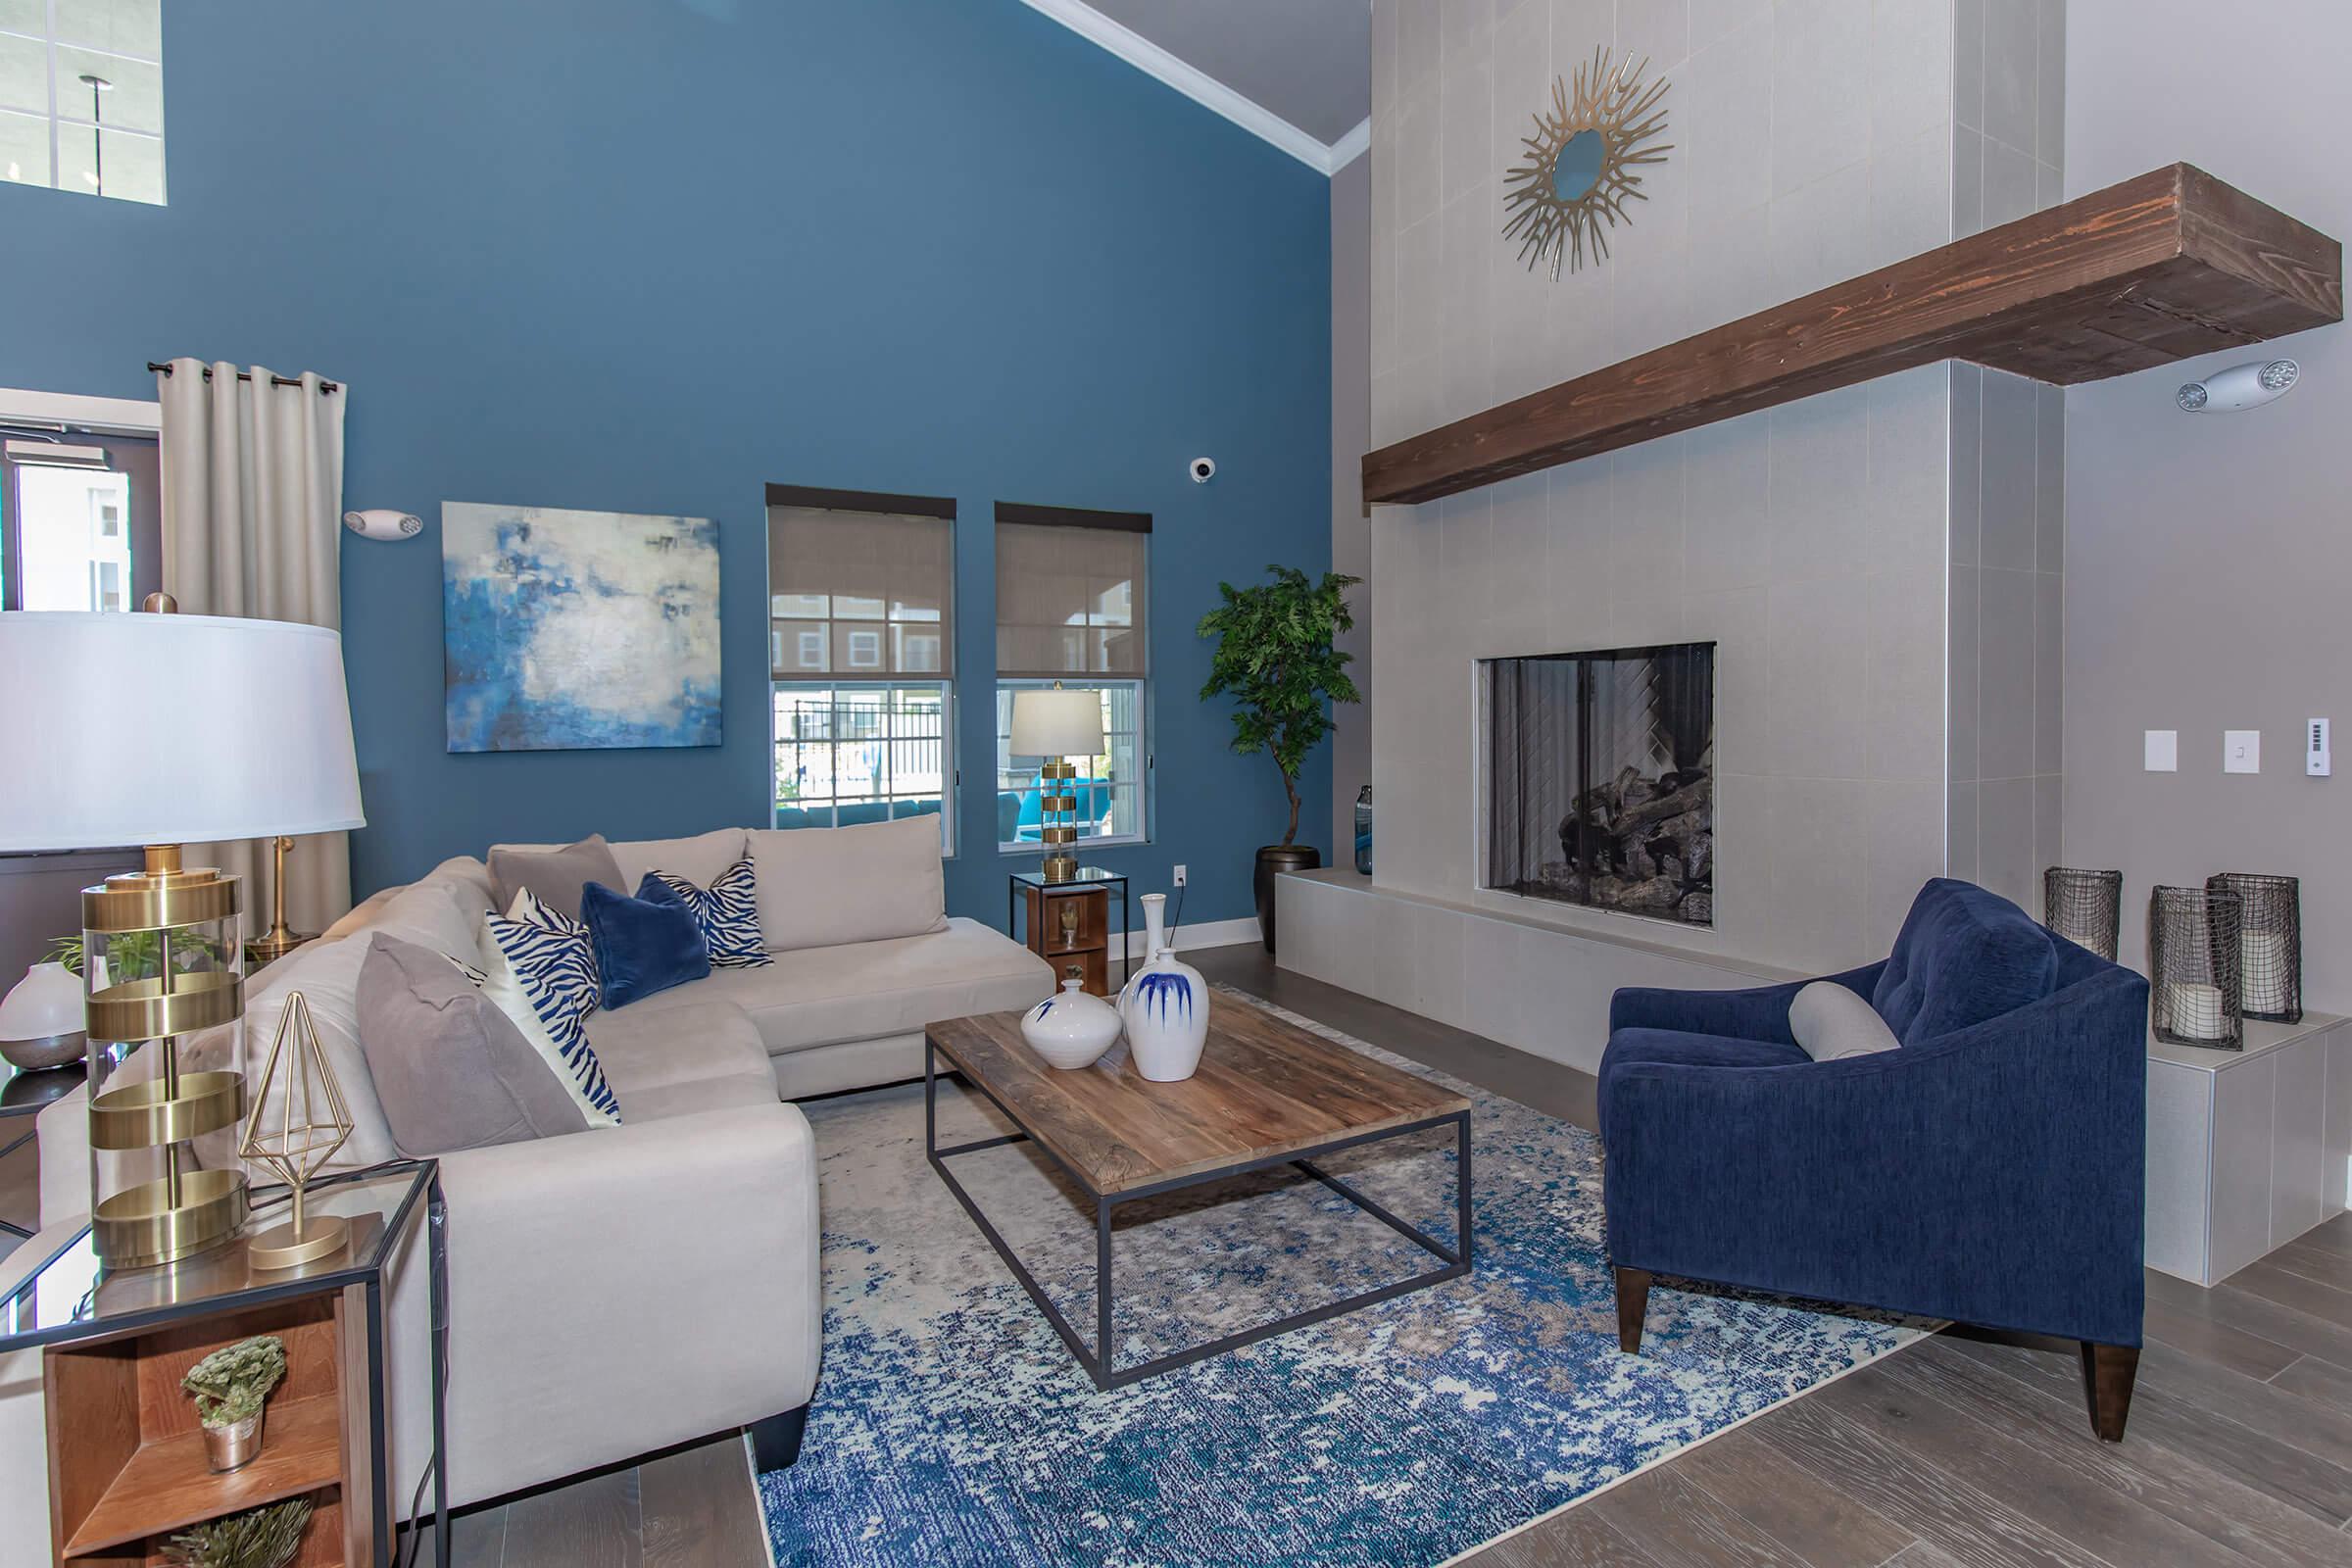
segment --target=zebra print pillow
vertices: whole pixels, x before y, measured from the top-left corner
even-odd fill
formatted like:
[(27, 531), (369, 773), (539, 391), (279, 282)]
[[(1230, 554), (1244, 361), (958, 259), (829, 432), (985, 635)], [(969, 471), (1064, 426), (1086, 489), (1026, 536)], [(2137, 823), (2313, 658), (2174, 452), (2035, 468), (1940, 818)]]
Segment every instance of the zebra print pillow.
[(773, 960), (764, 950), (756, 898), (754, 862), (748, 856), (720, 875), (706, 889), (677, 874), (659, 870), (649, 871), (636, 892), (639, 900), (683, 905), (693, 915), (709, 947), (710, 963), (715, 967), (749, 967), (769, 965)]
[(587, 1039), (583, 1021), (597, 1006), (599, 981), (588, 927), (544, 906), (526, 889), (519, 892), (509, 914), (484, 913), (482, 993), (506, 1013), (555, 1071), (581, 1109), (591, 1127), (616, 1125), (620, 1122), (619, 1104)]

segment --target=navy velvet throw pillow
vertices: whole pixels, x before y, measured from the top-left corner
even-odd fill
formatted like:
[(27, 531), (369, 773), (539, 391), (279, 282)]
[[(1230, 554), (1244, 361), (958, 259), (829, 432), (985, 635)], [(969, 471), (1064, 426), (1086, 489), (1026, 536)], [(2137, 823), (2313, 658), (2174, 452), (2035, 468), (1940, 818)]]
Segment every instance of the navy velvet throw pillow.
[(592, 880), (584, 886), (580, 914), (590, 933), (599, 975), (601, 1006), (612, 1009), (667, 989), (707, 977), (710, 972), (710, 948), (692, 911), (681, 906), (629, 898)]

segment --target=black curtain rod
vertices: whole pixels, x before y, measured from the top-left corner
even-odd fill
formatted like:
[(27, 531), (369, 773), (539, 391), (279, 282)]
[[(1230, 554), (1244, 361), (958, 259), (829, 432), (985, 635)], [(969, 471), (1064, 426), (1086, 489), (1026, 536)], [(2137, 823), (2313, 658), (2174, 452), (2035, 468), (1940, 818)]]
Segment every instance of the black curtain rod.
[[(168, 363), (149, 362), (146, 368), (151, 372), (158, 372), (168, 375), (173, 373), (173, 366)], [(270, 377), (274, 386), (298, 386), (303, 384), (299, 378), (288, 378), (273, 374)], [(320, 386), (321, 393), (332, 393), (341, 390), (340, 384), (334, 381), (322, 380)], [(241, 380), (252, 380), (251, 372), (237, 371), (237, 378)], [(204, 368), (204, 378), (209, 381), (213, 376), (213, 369), (209, 366)]]

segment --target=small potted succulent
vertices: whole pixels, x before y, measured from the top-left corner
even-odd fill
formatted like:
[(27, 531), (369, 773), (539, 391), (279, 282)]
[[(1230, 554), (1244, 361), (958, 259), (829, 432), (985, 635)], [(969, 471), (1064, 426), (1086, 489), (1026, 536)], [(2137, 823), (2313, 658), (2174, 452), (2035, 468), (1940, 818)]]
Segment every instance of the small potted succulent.
[(284, 1377), (287, 1363), (283, 1342), (275, 1336), (255, 1336), (212, 1352), (193, 1365), (182, 1379), (181, 1388), (194, 1397), (207, 1447), (208, 1460), (216, 1474), (233, 1471), (250, 1462), (260, 1451), (265, 1400)]

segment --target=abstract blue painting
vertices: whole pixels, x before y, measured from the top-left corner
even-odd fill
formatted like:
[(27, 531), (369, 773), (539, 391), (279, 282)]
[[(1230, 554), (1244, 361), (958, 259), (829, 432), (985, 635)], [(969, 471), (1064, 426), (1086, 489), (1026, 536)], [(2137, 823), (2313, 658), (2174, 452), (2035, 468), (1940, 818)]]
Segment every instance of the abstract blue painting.
[(446, 745), (449, 753), (710, 746), (721, 743), (717, 525), (709, 519), (452, 502), (443, 504)]

